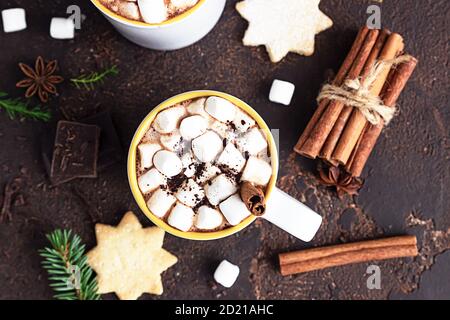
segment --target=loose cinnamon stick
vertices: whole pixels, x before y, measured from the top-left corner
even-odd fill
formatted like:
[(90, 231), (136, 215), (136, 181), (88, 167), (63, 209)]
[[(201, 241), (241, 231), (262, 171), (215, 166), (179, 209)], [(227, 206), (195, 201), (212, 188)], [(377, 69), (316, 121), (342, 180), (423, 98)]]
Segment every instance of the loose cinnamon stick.
[[(367, 120), (359, 110), (354, 109), (350, 118), (345, 128), (333, 153), (332, 159), (345, 166), (363, 130), (367, 123)], [(380, 60), (390, 60), (395, 58), (404, 49), (404, 45), (402, 36), (396, 33), (390, 35), (380, 56)], [(379, 96), (390, 72), (391, 66), (386, 66), (370, 89), (371, 94)]]
[(415, 236), (401, 236), (390, 238), (338, 245), (301, 251), (292, 253), (280, 254), (280, 267), (282, 275), (288, 275), (306, 272), (331, 267), (355, 263), (396, 258), (414, 256), (418, 256), (417, 244), (417, 240)]
[[(353, 107), (349, 106), (345, 106), (338, 118), (323, 147), (320, 152), (319, 157), (326, 160), (328, 162), (334, 162), (331, 159), (334, 150), (336, 146), (348, 120), (349, 119), (353, 109)], [(374, 65), (377, 59), (379, 59), (380, 54), (385, 44), (387, 39), (391, 32), (387, 29), (383, 29), (380, 33), (372, 50), (367, 60), (363, 70), (361, 74), (361, 79), (363, 80), (367, 77)]]
[[(363, 26), (360, 30), (352, 47), (349, 53), (343, 63), (333, 83), (335, 85), (342, 85), (350, 70), (356, 58), (360, 51), (369, 32), (368, 26)], [(329, 104), (329, 100), (325, 99), (319, 105), (317, 109), (298, 141), (294, 149), (295, 152), (302, 154), (302, 148), (306, 140), (310, 137), (311, 133), (321, 118), (325, 110)], [(305, 153), (304, 155), (308, 157)]]
[[(360, 177), (363, 170), (369, 157), (372, 152), (384, 126), (384, 121), (378, 125), (368, 125), (361, 137), (361, 141), (355, 150), (353, 160), (346, 166), (346, 170), (353, 176)], [(412, 57), (410, 61), (399, 65), (397, 68), (392, 71), (383, 90), (382, 97), (385, 105), (393, 107), (396, 103), (418, 63), (417, 59)]]

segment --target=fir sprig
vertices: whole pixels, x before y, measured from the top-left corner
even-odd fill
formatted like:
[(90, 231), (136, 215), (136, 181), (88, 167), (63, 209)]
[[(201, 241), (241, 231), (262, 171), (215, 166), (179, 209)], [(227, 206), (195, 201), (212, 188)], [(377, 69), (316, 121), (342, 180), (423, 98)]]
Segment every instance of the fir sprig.
[(116, 65), (113, 66), (109, 68), (108, 68), (101, 72), (92, 72), (89, 74), (84, 74), (80, 76), (77, 78), (70, 79), (70, 80), (78, 89), (82, 89), (83, 88), (89, 91), (93, 89), (94, 89), (95, 85), (102, 83), (105, 79), (106, 78), (111, 75), (116, 75), (120, 72), (119, 71)]
[(51, 117), (51, 113), (47, 110), (43, 110), (41, 106), (39, 105), (33, 107), (29, 107), (28, 103), (23, 101), (18, 98), (7, 98), (8, 94), (0, 91), (0, 108), (4, 109), (8, 115), (12, 119), (22, 116), (22, 117), (36, 120), (45, 121), (45, 122), (49, 121)]
[(87, 257), (85, 254), (85, 245), (81, 243), (81, 239), (78, 235), (72, 234), (72, 230), (56, 230), (46, 236), (52, 246), (39, 251), (40, 255), (45, 259), (42, 263), (43, 267), (48, 273), (51, 286), (55, 292), (55, 298), (61, 300), (99, 300), (101, 296), (97, 293), (98, 287), (93, 271), (87, 263)]

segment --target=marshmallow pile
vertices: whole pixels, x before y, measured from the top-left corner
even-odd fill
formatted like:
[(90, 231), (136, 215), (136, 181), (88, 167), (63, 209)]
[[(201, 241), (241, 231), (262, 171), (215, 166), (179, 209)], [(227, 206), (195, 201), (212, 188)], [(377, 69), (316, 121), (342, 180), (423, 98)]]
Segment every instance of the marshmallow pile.
[(155, 215), (181, 231), (211, 231), (237, 225), (251, 214), (239, 195), (241, 181), (248, 181), (263, 188), (267, 186), (272, 176), (272, 168), (268, 155), (268, 144), (264, 133), (249, 115), (229, 101), (220, 97), (212, 96), (182, 103), (169, 107), (158, 113), (137, 149), (138, 157), (137, 170), (139, 187), (146, 200), (149, 210)]
[(162, 0), (100, 0), (104, 5), (114, 12), (122, 16), (131, 20), (142, 21), (153, 24), (163, 22), (173, 17), (182, 13), (196, 5), (199, 0), (168, 0), (170, 1)]

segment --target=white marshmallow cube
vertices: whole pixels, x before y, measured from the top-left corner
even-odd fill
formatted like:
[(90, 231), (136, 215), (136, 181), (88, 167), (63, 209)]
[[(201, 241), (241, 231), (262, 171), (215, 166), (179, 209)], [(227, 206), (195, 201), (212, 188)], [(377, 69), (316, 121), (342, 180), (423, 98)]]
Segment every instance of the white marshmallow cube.
[(157, 169), (153, 168), (147, 172), (141, 176), (140, 176), (138, 180), (138, 184), (140, 189), (144, 194), (153, 191), (162, 185), (166, 183), (166, 179)]
[(212, 180), (211, 184), (205, 185), (205, 193), (209, 201), (213, 205), (218, 205), (222, 201), (229, 197), (231, 195), (235, 193), (238, 189), (235, 183), (223, 173)]
[(275, 79), (277, 80), (274, 80), (270, 91), (269, 100), (273, 102), (282, 104), (287, 106), (290, 105), (293, 96), (295, 91), (295, 85), (289, 82), (284, 81)]
[(219, 164), (225, 165), (231, 169), (232, 169), (237, 172), (239, 172), (244, 168), (246, 161), (239, 150), (231, 143), (228, 143), (216, 162)]
[(3, 29), (5, 33), (7, 33), (19, 31), (23, 30), (27, 28), (26, 17), (26, 13), (24, 9), (20, 8), (12, 8), (10, 9), (2, 10)]
[(213, 119), (205, 110), (205, 104), (206, 98), (201, 98), (192, 102), (187, 106), (187, 110), (189, 114), (194, 115), (199, 115), (203, 117), (208, 123), (214, 121), (214, 117)]
[(155, 166), (159, 172), (168, 177), (173, 177), (181, 173), (183, 167), (181, 160), (175, 153), (166, 150), (162, 150), (157, 152), (154, 156), (153, 161)]
[(246, 218), (251, 215), (251, 213), (245, 204), (242, 200), (239, 194), (235, 194), (226, 200), (220, 203), (219, 207), (222, 213), (226, 219), (231, 225), (235, 226), (242, 222)]
[(156, 152), (160, 151), (162, 148), (159, 144), (149, 143), (143, 143), (138, 146), (138, 149), (140, 157), (140, 161), (141, 169), (147, 169), (152, 167), (153, 165), (153, 158)]
[(157, 189), (152, 195), (147, 204), (148, 209), (156, 216), (160, 218), (164, 217), (171, 208), (176, 201), (176, 198), (172, 195), (170, 194), (166, 191), (161, 189)]
[(239, 148), (243, 152), (248, 152), (250, 155), (255, 156), (260, 152), (268, 147), (267, 141), (261, 129), (257, 128), (252, 128), (246, 133), (241, 137), (238, 138), (236, 142)]
[(194, 154), (200, 162), (210, 162), (214, 160), (217, 156), (223, 149), (223, 141), (215, 132), (211, 131), (207, 131), (207, 132), (192, 141), (192, 149)]
[(245, 112), (242, 110), (238, 109), (236, 113), (236, 115), (233, 121), (233, 123), (238, 131), (240, 132), (244, 132), (248, 130), (250, 128), (256, 125), (256, 121), (252, 118)]
[(234, 119), (236, 112), (236, 106), (229, 101), (223, 98), (212, 96), (207, 99), (205, 103), (205, 109), (211, 116), (220, 121), (224, 123), (230, 122)]
[(231, 288), (233, 286), (237, 279), (239, 275), (240, 271), (239, 267), (231, 263), (226, 260), (223, 260), (219, 265), (216, 270), (214, 274), (214, 278), (216, 282), (227, 288)]
[(183, 204), (189, 207), (195, 207), (198, 203), (204, 199), (205, 195), (204, 189), (199, 185), (192, 179), (188, 179), (178, 190), (174, 196)]
[(196, 181), (200, 184), (203, 184), (208, 181), (216, 177), (221, 172), (219, 168), (217, 166), (213, 165), (210, 163), (206, 163), (205, 167), (200, 176), (198, 177), (196, 177)]
[(169, 134), (162, 134), (160, 137), (160, 141), (163, 146), (170, 151), (176, 151), (180, 149), (182, 145), (182, 137), (176, 130)]
[(189, 141), (193, 139), (198, 137), (206, 132), (208, 125), (207, 121), (202, 116), (198, 115), (194, 115), (186, 118), (181, 121), (180, 128), (180, 133), (181, 135), (184, 139)]
[(75, 35), (75, 27), (74, 20), (70, 18), (52, 18), (50, 26), (50, 35), (52, 38), (60, 40), (73, 39)]
[(194, 217), (195, 213), (194, 212), (191, 208), (184, 205), (180, 203), (177, 203), (175, 207), (172, 210), (168, 218), (168, 224), (182, 231), (186, 232), (190, 230), (193, 224)]
[(138, 3), (141, 14), (145, 22), (152, 24), (161, 23), (168, 19), (168, 9), (165, 3), (165, 0), (138, 0)]
[(242, 181), (248, 181), (261, 186), (266, 186), (270, 180), (272, 173), (272, 166), (265, 161), (255, 157), (250, 157), (246, 165), (241, 178)]
[(221, 213), (217, 210), (209, 207), (207, 206), (202, 206), (198, 209), (197, 213), (197, 217), (195, 223), (196, 228), (203, 230), (212, 230), (217, 228), (221, 226), (223, 222), (223, 217)]
[(176, 129), (180, 120), (185, 114), (185, 108), (179, 105), (167, 109), (161, 112), (157, 115), (153, 124), (155, 130), (162, 134), (166, 134), (170, 133)]

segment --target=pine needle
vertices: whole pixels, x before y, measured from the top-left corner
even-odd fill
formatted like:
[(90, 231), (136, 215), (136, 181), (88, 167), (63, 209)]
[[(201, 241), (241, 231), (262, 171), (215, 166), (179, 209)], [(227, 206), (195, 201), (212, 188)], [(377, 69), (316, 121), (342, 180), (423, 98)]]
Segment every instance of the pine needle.
[(92, 270), (87, 262), (87, 258), (85, 254), (85, 245), (81, 243), (81, 239), (78, 235), (72, 234), (72, 230), (56, 230), (46, 236), (52, 247), (47, 247), (39, 251), (40, 255), (45, 259), (42, 263), (43, 268), (47, 270), (51, 286), (55, 292), (54, 297), (59, 300), (99, 300), (101, 296), (97, 293), (98, 289), (98, 285)]
[(23, 102), (20, 98), (7, 98), (8, 94), (0, 91), (0, 109), (4, 109), (10, 118), (14, 119), (18, 117), (22, 117), (30, 119), (43, 121), (45, 122), (49, 121), (51, 117), (51, 113), (47, 110), (43, 110), (40, 105), (30, 108), (27, 102)]
[(77, 78), (70, 79), (71, 82), (79, 89), (85, 89), (88, 91), (95, 89), (95, 85), (103, 83), (106, 78), (111, 75), (116, 75), (120, 72), (119, 71), (116, 65), (113, 66), (101, 72), (93, 72), (89, 74), (85, 75), (82, 75)]

